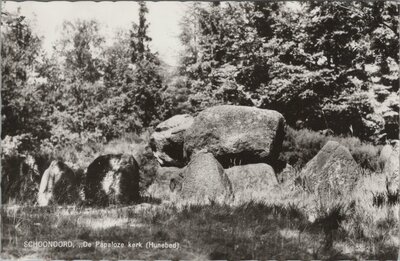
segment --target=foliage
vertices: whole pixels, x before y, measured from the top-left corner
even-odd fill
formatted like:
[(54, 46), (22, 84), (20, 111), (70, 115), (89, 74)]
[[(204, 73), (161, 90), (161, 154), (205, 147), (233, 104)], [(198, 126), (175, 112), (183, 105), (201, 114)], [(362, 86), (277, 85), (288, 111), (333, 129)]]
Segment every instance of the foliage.
[(100, 55), (103, 44), (105, 40), (99, 33), (99, 24), (94, 20), (76, 20), (75, 22), (65, 21), (63, 25), (63, 34), (57, 46), (57, 53), (60, 58), (63, 59), (63, 70), (65, 78), (72, 83), (76, 81), (80, 81), (93, 83), (100, 79), (101, 73), (101, 62), (98, 56)]
[[(149, 47), (150, 39), (147, 34), (148, 24), (146, 20), (147, 9), (145, 3), (140, 3), (139, 25), (133, 24), (131, 30), (119, 32), (114, 42), (107, 47), (100, 23), (94, 20), (64, 21), (62, 37), (56, 42), (52, 56), (45, 54), (41, 48), (41, 41), (32, 31), (30, 22), (18, 14), (4, 13), (2, 23), (2, 39), (5, 39), (1, 47), (2, 61), (2, 119), (3, 123), (2, 136), (2, 159), (8, 176), (15, 179), (21, 175), (19, 168), (25, 155), (33, 155), (39, 162), (40, 174), (47, 168), (51, 160), (58, 159), (67, 163), (79, 176), (83, 175), (86, 166), (100, 153), (106, 153), (105, 149), (111, 140), (121, 139), (115, 146), (122, 146), (124, 142), (131, 144), (132, 140), (122, 139), (125, 134), (139, 134), (158, 122), (163, 115), (160, 110), (161, 106), (162, 69), (156, 53), (151, 52)], [(143, 167), (147, 176), (143, 178), (143, 186), (147, 186), (152, 180), (155, 173), (155, 159), (140, 144), (141, 152), (137, 156), (143, 154)], [(114, 153), (122, 152), (120, 147)], [(138, 148), (134, 148), (130, 153), (136, 152)]]
[(41, 40), (33, 33), (28, 21), (21, 15), (2, 12), (1, 31), (2, 44), (1, 45), (1, 66), (2, 106), (2, 138), (8, 135), (18, 135), (31, 134), (35, 137), (42, 138), (48, 137), (49, 127), (44, 117), (42, 108), (43, 104), (40, 98), (40, 94), (35, 83), (38, 80), (36, 76), (40, 60), (42, 56), (41, 49)]
[(149, 24), (147, 20), (148, 9), (144, 2), (139, 2), (139, 22), (132, 24), (130, 31), (118, 31), (112, 43), (107, 45), (99, 22), (92, 20), (66, 21), (63, 25), (63, 34), (54, 47), (56, 52), (50, 57), (43, 53), (39, 37), (34, 34), (26, 18), (18, 14), (4, 13), (3, 25), (2, 68), (3, 101), (2, 106), (3, 138), (7, 135), (30, 135), (36, 140), (61, 146), (88, 141), (104, 143), (129, 132), (139, 133), (165, 119), (180, 113), (193, 113), (215, 104), (229, 104), (255, 106), (281, 111), (290, 126), (315, 130), (330, 129), (336, 134), (352, 135), (364, 140), (381, 142), (386, 138), (396, 138), (398, 133), (398, 52), (399, 41), (398, 34), (398, 6), (390, 2), (355, 2), (303, 3), (294, 8), (285, 3), (237, 2), (191, 3), (183, 20), (180, 38), (185, 48), (176, 74), (150, 50)]
[(365, 140), (380, 142), (385, 138), (398, 138), (398, 132), (394, 118), (398, 113), (398, 103), (390, 108), (384, 101), (391, 94), (398, 92), (398, 52), (399, 41), (398, 24), (399, 5), (388, 2), (375, 2), (371, 3), (359, 2), (311, 2), (299, 4), (298, 11), (283, 3), (248, 2), (242, 3), (226, 3), (196, 3), (192, 5), (183, 21), (181, 39), (186, 49), (182, 55), (180, 72), (189, 78), (190, 84), (188, 88), (195, 91), (189, 98), (197, 111), (214, 104), (232, 104), (256, 106), (280, 111), (285, 117), (290, 126), (316, 130), (331, 129), (337, 134), (350, 134)]
[(146, 19), (147, 9), (142, 1), (139, 11), (139, 26), (133, 23), (131, 31), (119, 32), (112, 46), (106, 46), (104, 36), (100, 33), (102, 28), (96, 20), (87, 20), (65, 21), (63, 25), (63, 34), (54, 47), (55, 51), (51, 57), (42, 54), (39, 38), (34, 34), (23, 16), (9, 14), (5, 16), (5, 28), (2, 32), (3, 38), (7, 39), (2, 46), (2, 56), (7, 57), (2, 61), (3, 85), (3, 138), (7, 135), (31, 134), (34, 139), (53, 146), (70, 146), (87, 142), (98, 142), (103, 143), (119, 137), (125, 133), (141, 133), (146, 128), (158, 123), (163, 116), (161, 91), (163, 79), (159, 60), (156, 53), (152, 53), (149, 47), (148, 26)]
[(131, 89), (135, 97), (132, 97), (134, 104), (137, 106), (139, 117), (142, 121), (145, 128), (156, 122), (159, 114), (159, 107), (161, 104), (160, 90), (162, 86), (162, 79), (160, 73), (159, 74), (160, 62), (157, 56), (150, 51), (149, 44), (151, 39), (148, 35), (148, 28), (149, 26), (146, 19), (146, 14), (149, 12), (145, 2), (141, 1), (139, 4), (139, 25), (133, 24), (130, 34), (130, 44), (131, 50), (130, 54), (131, 62), (136, 65), (133, 71), (133, 82), (135, 86)]
[(180, 114), (189, 114), (194, 112), (194, 107), (192, 102), (189, 98), (193, 91), (189, 89), (190, 81), (187, 77), (181, 76), (173, 75), (171, 79), (167, 84), (167, 87), (163, 89), (162, 94), (162, 105), (160, 111), (160, 118), (167, 119), (175, 115)]

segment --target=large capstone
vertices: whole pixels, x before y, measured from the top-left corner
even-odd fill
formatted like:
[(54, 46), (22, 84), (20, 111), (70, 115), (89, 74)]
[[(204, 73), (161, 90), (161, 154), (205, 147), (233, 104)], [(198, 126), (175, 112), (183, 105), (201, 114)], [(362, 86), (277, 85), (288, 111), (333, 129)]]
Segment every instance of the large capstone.
[(240, 165), (252, 163), (266, 163), (273, 164), (279, 155), (284, 135), (284, 117), (278, 112), (271, 110), (260, 109), (253, 107), (226, 105), (209, 108), (199, 113), (191, 126), (186, 132), (184, 139), (184, 155), (187, 160), (191, 159), (192, 155), (197, 151), (205, 149), (214, 155), (219, 162), (226, 168), (236, 165)]

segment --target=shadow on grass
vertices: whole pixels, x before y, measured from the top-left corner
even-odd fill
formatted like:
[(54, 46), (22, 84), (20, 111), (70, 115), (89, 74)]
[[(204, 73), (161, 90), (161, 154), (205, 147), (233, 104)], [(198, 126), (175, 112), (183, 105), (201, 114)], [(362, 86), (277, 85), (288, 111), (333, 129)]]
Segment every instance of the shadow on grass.
[[(339, 253), (332, 244), (330, 248), (326, 249), (326, 236), (323, 231), (315, 228), (295, 206), (284, 207), (251, 202), (237, 206), (224, 205), (213, 203), (209, 205), (188, 205), (179, 207), (172, 205), (141, 204), (136, 206), (112, 207), (103, 209), (79, 207), (65, 208), (50, 207), (46, 208), (27, 207), (16, 210), (2, 209), (3, 231), (2, 243), (4, 252), (11, 256), (18, 258), (34, 254), (38, 257), (69, 259), (168, 259), (174, 260), (185, 259), (195, 260), (214, 259), (240, 260), (247, 259), (300, 259), (304, 260), (319, 259), (349, 259), (361, 256), (367, 258), (376, 257), (367, 252), (357, 256)], [(85, 248), (51, 248), (39, 249), (23, 247), (23, 241), (68, 240), (77, 245), (84, 241), (95, 243), (95, 241), (127, 243), (142, 242), (143, 247), (107, 248), (93, 246)], [(179, 249), (144, 248), (145, 242), (168, 243), (179, 242)], [(398, 249), (382, 248), (386, 253), (385, 258), (394, 258)], [(335, 238), (335, 242), (348, 244), (345, 234)]]

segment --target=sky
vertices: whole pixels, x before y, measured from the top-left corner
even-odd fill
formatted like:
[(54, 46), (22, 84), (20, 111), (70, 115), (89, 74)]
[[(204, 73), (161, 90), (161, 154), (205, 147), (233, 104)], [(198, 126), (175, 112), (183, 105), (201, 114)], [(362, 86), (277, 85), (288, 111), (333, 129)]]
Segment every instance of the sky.
[[(138, 22), (138, 4), (135, 2), (123, 1), (125, 2), (92, 2), (88, 1), (76, 2), (59, 1), (49, 2), (37, 2), (33, 1), (19, 2), (7, 1), (2, 3), (2, 9), (6, 11), (16, 11), (20, 7), (20, 14), (26, 16), (32, 23), (34, 31), (43, 38), (43, 48), (50, 53), (55, 42), (61, 35), (62, 23), (66, 20), (72, 21), (78, 19), (94, 19), (99, 21), (102, 27), (101, 33), (107, 38), (112, 37), (113, 33), (119, 29), (126, 29), (130, 28), (132, 22)], [(148, 2), (147, 4), (149, 11), (147, 18), (150, 25), (149, 30), (149, 34), (152, 39), (151, 47), (153, 51), (158, 52), (162, 60), (168, 64), (172, 65), (176, 65), (178, 61), (178, 54), (182, 47), (178, 38), (180, 30), (179, 23), (184, 14), (187, 3), (177, 2)]]
[[(65, 20), (72, 21), (79, 19), (95, 19), (102, 25), (101, 32), (107, 39), (111, 39), (115, 32), (120, 29), (126, 29), (130, 28), (132, 22), (138, 22), (138, 2), (128, 1), (113, 2), (109, 1), (97, 2), (87, 1), (73, 2), (61, 1), (45, 2), (25, 1), (23, 2), (3, 1), (2, 6), (3, 10), (16, 12), (20, 8), (20, 14), (25, 16), (30, 20), (34, 30), (43, 40), (43, 48), (50, 54), (55, 41), (61, 37), (62, 24)], [(180, 51), (183, 49), (178, 37), (180, 30), (179, 24), (189, 3), (168, 1), (166, 2), (147, 2), (149, 12), (146, 18), (150, 24), (149, 29), (149, 34), (152, 39), (151, 47), (153, 51), (158, 52), (163, 61), (172, 66), (177, 65)], [(287, 5), (292, 8), (296, 8), (300, 5), (296, 2), (288, 2)]]

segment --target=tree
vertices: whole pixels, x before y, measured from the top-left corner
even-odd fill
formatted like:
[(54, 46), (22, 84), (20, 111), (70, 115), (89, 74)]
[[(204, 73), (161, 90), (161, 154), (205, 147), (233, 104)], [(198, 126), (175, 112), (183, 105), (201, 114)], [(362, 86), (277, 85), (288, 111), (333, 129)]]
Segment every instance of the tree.
[[(299, 17), (292, 28), (288, 39), (281, 33), (269, 45), (270, 52), (274, 53), (271, 61), (276, 70), (268, 87), (263, 106), (277, 109), (283, 112), (292, 126), (299, 122), (302, 126), (317, 130), (327, 128), (333, 129), (336, 134), (350, 134), (366, 139), (375, 140), (382, 136), (384, 122), (382, 116), (377, 114), (376, 102), (370, 94), (374, 84), (368, 67), (377, 62), (381, 61), (380, 56), (374, 50), (374, 34), (390, 24), (389, 28), (396, 28), (394, 6), (389, 4), (373, 3), (371, 8), (369, 3), (359, 2), (343, 3), (339, 2), (321, 3), (311, 3), (303, 5), (305, 15)], [(277, 32), (287, 32), (289, 23), (279, 23)], [(391, 10), (391, 15), (387, 15), (384, 23), (380, 22), (374, 24), (370, 21), (382, 21), (378, 17), (380, 13), (387, 14)], [(393, 43), (398, 42), (398, 38), (391, 43), (387, 42), (380, 52), (386, 53)], [(378, 7), (381, 11), (375, 13), (370, 10)], [(382, 39), (395, 36), (389, 32), (390, 37), (382, 37)], [(392, 73), (392, 79), (399, 78)], [(397, 58), (394, 54), (392, 60)]]
[[(148, 24), (146, 20), (147, 9), (145, 3), (140, 3), (139, 14), (139, 25), (133, 24), (130, 32), (119, 32), (111, 46), (104, 46), (104, 38), (100, 33), (99, 24), (95, 21), (86, 21), (64, 22), (64, 34), (56, 47), (58, 58), (62, 66), (47, 61), (45, 73), (51, 79), (47, 88), (53, 90), (51, 97), (54, 105), (51, 117), (53, 126), (53, 138), (56, 143), (63, 140), (74, 143), (87, 140), (98, 142), (108, 141), (129, 132), (141, 132), (144, 128), (156, 123), (160, 116), (162, 78), (160, 72), (158, 56), (150, 51), (149, 44), (150, 39), (147, 32)], [(54, 75), (57, 70), (61, 75)]]
[(127, 96), (132, 100), (138, 114), (143, 124), (143, 127), (148, 127), (153, 124), (157, 123), (159, 119), (161, 102), (162, 77), (160, 73), (160, 62), (156, 54), (152, 53), (149, 47), (150, 38), (147, 31), (149, 26), (146, 19), (146, 15), (148, 10), (145, 2), (141, 1), (139, 4), (139, 25), (133, 24), (130, 33), (130, 55), (132, 66), (130, 77), (132, 81), (129, 85)]
[(25, 17), (18, 14), (14, 14), (6, 12), (2, 12), (2, 30), (1, 34), (2, 38), (1, 50), (2, 90), (2, 137), (27, 134), (31, 135), (36, 139), (40, 139), (48, 136), (49, 127), (43, 114), (43, 105), (38, 94), (38, 86), (37, 81), (40, 81), (37, 76), (37, 72), (39, 64), (38, 60), (42, 57), (41, 42), (38, 36), (34, 34), (28, 22)]
[(52, 124), (52, 140), (58, 144), (63, 140), (67, 142), (78, 138), (83, 139), (89, 133), (96, 133), (97, 121), (89, 114), (92, 108), (97, 107), (106, 95), (106, 90), (101, 82), (103, 63), (101, 56), (104, 40), (99, 31), (99, 26), (97, 22), (93, 20), (77, 20), (73, 22), (65, 21), (63, 25), (63, 34), (61, 38), (55, 46), (55, 52), (52, 60), (46, 59), (43, 64), (42, 74), (47, 77), (47, 81), (43, 88), (48, 90), (48, 96), (47, 101), (49, 105), (51, 114), (49, 117)]
[(181, 40), (186, 48), (182, 56), (180, 73), (189, 78), (192, 104), (199, 110), (214, 104), (227, 104), (252, 105), (280, 111), (285, 117), (289, 125), (299, 128), (309, 128), (315, 130), (332, 129), (336, 134), (353, 135), (370, 140), (383, 138), (384, 124), (381, 111), (386, 110), (389, 115), (398, 115), (398, 104), (392, 97), (398, 90), (398, 32), (398, 6), (392, 3), (338, 2), (321, 3), (315, 2), (299, 4), (300, 10), (292, 10), (287, 4), (281, 3), (245, 2), (247, 3), (216, 3), (192, 5), (183, 21)]
[(99, 25), (97, 21), (93, 20), (76, 20), (75, 22), (65, 21), (63, 24), (63, 34), (56, 49), (58, 54), (64, 59), (63, 64), (64, 65), (65, 77), (72, 82), (81, 81), (85, 81), (93, 83), (101, 78), (102, 74), (101, 70), (102, 68), (102, 62), (99, 57), (102, 49), (102, 45), (105, 41), (104, 37), (99, 34)]
[(272, 27), (280, 4), (269, 4), (258, 2), (245, 2), (241, 3), (223, 3), (193, 4), (184, 20), (182, 30), (181, 39), (186, 48), (182, 56), (181, 73), (191, 78), (192, 82), (191, 88), (194, 94), (191, 98), (193, 105), (201, 109), (214, 104), (223, 103), (243, 105), (253, 105), (253, 96), (257, 96), (258, 89), (261, 85), (265, 85), (268, 81), (268, 65), (262, 50), (264, 42), (272, 36)]
[(145, 2), (141, 1), (139, 3), (139, 25), (133, 24), (133, 27), (131, 31), (130, 43), (131, 51), (131, 62), (134, 63), (141, 61), (147, 58), (150, 58), (145, 55), (151, 55), (148, 44), (152, 40), (148, 35), (148, 28), (149, 26), (146, 19), (146, 14), (148, 13), (148, 9)]

